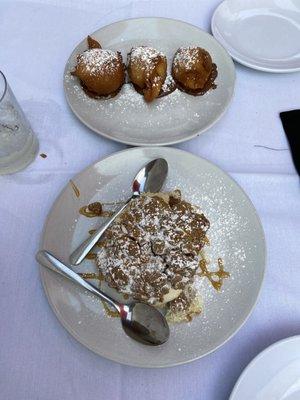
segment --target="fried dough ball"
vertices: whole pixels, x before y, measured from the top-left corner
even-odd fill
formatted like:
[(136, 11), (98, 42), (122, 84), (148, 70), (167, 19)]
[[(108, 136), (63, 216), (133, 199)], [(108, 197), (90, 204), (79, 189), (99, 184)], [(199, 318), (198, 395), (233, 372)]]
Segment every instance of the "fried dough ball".
[(150, 102), (159, 96), (163, 84), (167, 74), (167, 61), (165, 56), (154, 48), (143, 46), (132, 48), (128, 58), (128, 71), (129, 77), (135, 88), (138, 92), (142, 94), (147, 102)]
[(210, 54), (205, 50), (199, 47), (188, 47), (184, 48), (182, 47), (177, 50), (174, 57), (172, 67), (172, 75), (179, 88), (187, 93), (196, 95), (205, 93), (209, 88), (214, 86), (213, 82), (217, 75), (215, 63), (214, 65)]
[(95, 40), (89, 37), (88, 40), (89, 49), (85, 51), (77, 56), (77, 63), (73, 75), (78, 77), (87, 93), (93, 96), (103, 96), (103, 97), (116, 95), (123, 85), (125, 78), (125, 70), (121, 53), (110, 50), (102, 49), (99, 43)]

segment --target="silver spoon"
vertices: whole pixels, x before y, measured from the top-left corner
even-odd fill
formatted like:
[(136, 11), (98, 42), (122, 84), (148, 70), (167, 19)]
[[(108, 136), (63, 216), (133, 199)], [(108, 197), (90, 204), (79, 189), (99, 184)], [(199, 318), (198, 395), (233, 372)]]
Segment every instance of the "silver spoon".
[(126, 201), (124, 205), (119, 208), (98, 230), (87, 239), (71, 254), (70, 259), (71, 264), (75, 265), (79, 265), (83, 260), (91, 249), (92, 249), (115, 219), (121, 214), (131, 200), (140, 196), (141, 193), (146, 192), (158, 192), (161, 188), (167, 176), (168, 170), (168, 165), (166, 159), (159, 158), (150, 162), (139, 171), (135, 177), (132, 184), (132, 196)]
[(83, 279), (69, 267), (45, 250), (42, 250), (37, 253), (36, 258), (40, 264), (56, 272), (61, 274), (80, 286), (97, 296), (115, 308), (119, 312), (123, 329), (128, 336), (141, 343), (149, 345), (160, 345), (166, 342), (169, 337), (169, 326), (164, 316), (154, 307), (143, 303), (133, 302), (129, 304), (124, 304), (117, 302), (97, 288)]

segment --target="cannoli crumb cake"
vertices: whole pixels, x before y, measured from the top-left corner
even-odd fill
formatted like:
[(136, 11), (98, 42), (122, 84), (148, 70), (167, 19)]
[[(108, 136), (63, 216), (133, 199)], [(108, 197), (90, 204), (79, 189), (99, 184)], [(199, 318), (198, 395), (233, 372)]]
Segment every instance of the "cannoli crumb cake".
[(196, 207), (182, 199), (180, 190), (175, 190), (169, 193), (147, 193), (131, 201), (126, 209), (106, 232), (97, 254), (96, 261), (99, 271), (109, 286), (128, 297), (166, 309), (166, 315), (169, 322), (177, 322), (188, 321), (201, 312), (202, 304), (201, 296), (193, 287), (195, 277), (203, 274), (203, 249), (209, 242), (206, 236), (210, 223), (204, 214)]

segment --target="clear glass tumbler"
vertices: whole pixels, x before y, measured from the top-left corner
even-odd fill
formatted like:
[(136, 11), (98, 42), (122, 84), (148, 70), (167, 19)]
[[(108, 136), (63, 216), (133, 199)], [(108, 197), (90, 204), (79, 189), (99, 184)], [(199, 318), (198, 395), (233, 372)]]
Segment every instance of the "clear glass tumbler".
[(38, 141), (16, 99), (11, 90), (3, 73), (0, 70), (0, 174), (9, 174), (23, 169), (34, 160), (39, 148)]

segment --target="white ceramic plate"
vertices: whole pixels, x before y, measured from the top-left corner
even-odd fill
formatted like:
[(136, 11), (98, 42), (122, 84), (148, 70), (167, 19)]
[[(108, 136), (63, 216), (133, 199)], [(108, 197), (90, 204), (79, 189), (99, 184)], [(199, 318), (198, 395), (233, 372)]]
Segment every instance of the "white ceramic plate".
[[(119, 320), (105, 315), (101, 304), (98, 300), (60, 276), (46, 269), (41, 269), (41, 276), (49, 302), (61, 323), (81, 343), (98, 354), (115, 361), (126, 364), (143, 367), (164, 367), (188, 362), (203, 356), (219, 347), (234, 334), (247, 318), (255, 303), (263, 280), (265, 261), (265, 244), (263, 231), (254, 207), (240, 187), (227, 175), (217, 167), (205, 160), (180, 150), (169, 148), (135, 148), (113, 154), (91, 166), (72, 179), (80, 190), (80, 198), (76, 197), (70, 183), (66, 186), (56, 201), (48, 217), (41, 246), (67, 262), (70, 254), (87, 236), (87, 232), (101, 222), (97, 219), (89, 219), (77, 213), (80, 207), (94, 201), (110, 202), (129, 198), (132, 179), (140, 168), (150, 160), (162, 156), (169, 162), (169, 173), (164, 190), (181, 189), (184, 197), (196, 205), (200, 206), (211, 222), (209, 233), (211, 245), (206, 255), (214, 262), (221, 256), (224, 260), (225, 268), (230, 272), (231, 278), (225, 280), (222, 292), (218, 294), (204, 278), (202, 282), (201, 291), (204, 302), (204, 312), (191, 322), (171, 326), (171, 336), (166, 344), (158, 348), (141, 345), (128, 338), (123, 332)], [(95, 267), (92, 261), (85, 261), (76, 271), (86, 271)]]
[(300, 336), (295, 336), (280, 341), (267, 348), (256, 357), (248, 366), (244, 371), (237, 382), (229, 400), (300, 400)]
[(300, 71), (300, 1), (296, 0), (226, 0), (217, 7), (212, 18), (211, 26), (214, 37), (224, 46), (235, 60), (249, 67), (263, 71), (280, 73), (289, 72)]
[(145, 103), (143, 97), (136, 92), (130, 84), (125, 84), (117, 96), (109, 100), (98, 100), (92, 99), (85, 95), (77, 78), (70, 75), (76, 61), (76, 55), (87, 49), (86, 38), (74, 49), (67, 63), (64, 75), (64, 87), (67, 100), (72, 110), (82, 122), (97, 133), (113, 140), (137, 146), (164, 145), (181, 142), (191, 138), (203, 132), (216, 123), (225, 111), (233, 94), (235, 78), (235, 71), (233, 62), (229, 55), (211, 35), (192, 25), (179, 21), (161, 18), (141, 18), (121, 21), (102, 28), (90, 35), (101, 43), (103, 47), (121, 51), (125, 62), (127, 58), (127, 54), (133, 46), (142, 45), (148, 45), (156, 48), (167, 55), (169, 70), (175, 52), (181, 46), (198, 45), (208, 50), (218, 67), (217, 88), (208, 92), (203, 96), (197, 97), (188, 95), (177, 90), (168, 96), (156, 100), (150, 104)]

